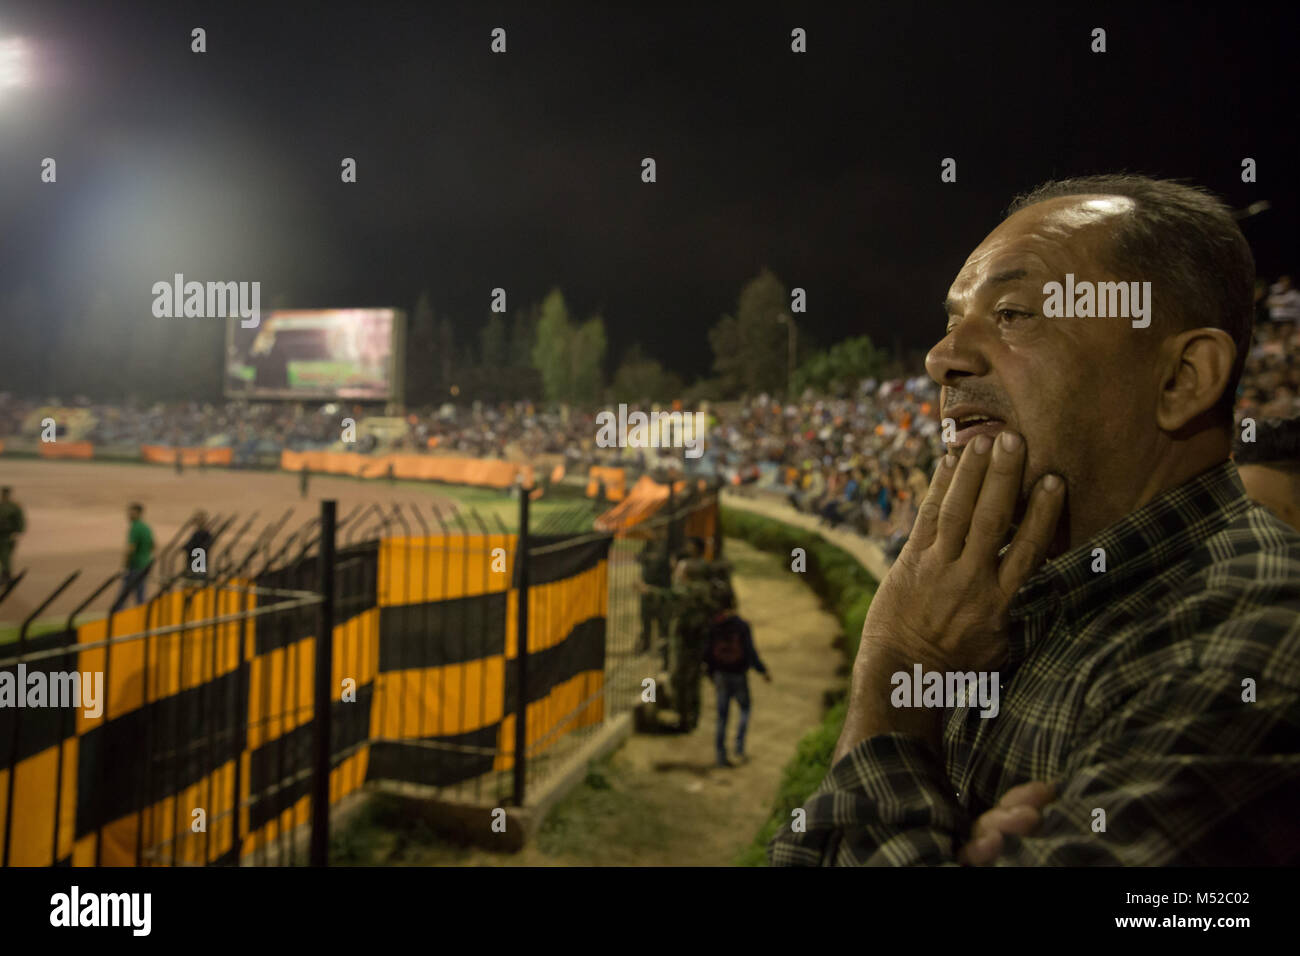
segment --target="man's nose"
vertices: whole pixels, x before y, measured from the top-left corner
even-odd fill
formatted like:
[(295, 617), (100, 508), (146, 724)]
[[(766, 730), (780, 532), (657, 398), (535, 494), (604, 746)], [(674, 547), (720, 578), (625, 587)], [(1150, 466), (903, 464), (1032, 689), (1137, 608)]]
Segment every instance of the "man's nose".
[(925, 359), (926, 369), (931, 378), (941, 385), (952, 385), (957, 379), (969, 376), (982, 376), (988, 373), (989, 365), (977, 324), (968, 320), (959, 323), (930, 350)]

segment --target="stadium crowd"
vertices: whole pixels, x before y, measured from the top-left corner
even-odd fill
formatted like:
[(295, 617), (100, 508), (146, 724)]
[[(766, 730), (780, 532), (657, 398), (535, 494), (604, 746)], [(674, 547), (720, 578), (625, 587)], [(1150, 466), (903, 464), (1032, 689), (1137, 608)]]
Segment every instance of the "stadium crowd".
[[(935, 461), (943, 452), (938, 386), (926, 376), (907, 379), (862, 381), (851, 396), (805, 395), (795, 402), (764, 395), (712, 407), (704, 456), (683, 461), (687, 474), (715, 475), (742, 489), (767, 489), (831, 525), (846, 525), (880, 540), (891, 557), (906, 539)], [(236, 466), (277, 457), (280, 451), (337, 447), (346, 418), (363, 421), (370, 412), (357, 405), (241, 402), (138, 405), (94, 403), (79, 398), (69, 404), (84, 413), (85, 427), (75, 437), (104, 447), (149, 444), (232, 447)], [(656, 468), (669, 451), (597, 447), (595, 411), (546, 410), (527, 402), (489, 406), (480, 403), (411, 410), (382, 433), (359, 428), (353, 450), (425, 452), (523, 461), (558, 455), (571, 472), (583, 473), (589, 465), (624, 465), (634, 472)], [(1255, 334), (1238, 393), (1238, 418), (1291, 418), (1300, 415), (1300, 293), (1286, 275), (1273, 285), (1257, 284)], [(33, 433), (41, 410), (63, 405), (56, 398), (41, 402), (0, 393), (0, 437)]]

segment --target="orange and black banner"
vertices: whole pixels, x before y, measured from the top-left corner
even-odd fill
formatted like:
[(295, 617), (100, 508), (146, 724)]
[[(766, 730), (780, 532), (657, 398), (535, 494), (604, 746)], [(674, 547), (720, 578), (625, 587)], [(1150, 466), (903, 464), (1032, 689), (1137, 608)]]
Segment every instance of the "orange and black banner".
[[(234, 863), (254, 857), (309, 820), (317, 603), (279, 598), (314, 592), (318, 560), (312, 556), (248, 581), (185, 589), (77, 628), (28, 640), (0, 668), (0, 686), (52, 687), (62, 674), (102, 674), (101, 712), (88, 715), (82, 707), (0, 706), (0, 842), (7, 865), (154, 865)], [(445, 786), (513, 767), (517, 698), (517, 536), (504, 534), (389, 539), (340, 548), (336, 556), (331, 705), (330, 803), (377, 779)], [(577, 539), (530, 539), (527, 728), (529, 754), (543, 751), (567, 732), (602, 721), (609, 536), (592, 535)], [(102, 646), (111, 636), (134, 637)]]

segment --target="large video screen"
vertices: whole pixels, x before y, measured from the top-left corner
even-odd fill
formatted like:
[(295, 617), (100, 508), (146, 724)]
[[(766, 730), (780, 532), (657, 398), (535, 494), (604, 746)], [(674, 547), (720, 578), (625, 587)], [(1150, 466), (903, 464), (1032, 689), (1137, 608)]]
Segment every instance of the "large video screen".
[(225, 390), (228, 397), (385, 400), (392, 398), (395, 374), (395, 332), (399, 313), (393, 309), (333, 309), (329, 310), (278, 310), (263, 316), (257, 328), (244, 328), (238, 319), (231, 319), (227, 339)]

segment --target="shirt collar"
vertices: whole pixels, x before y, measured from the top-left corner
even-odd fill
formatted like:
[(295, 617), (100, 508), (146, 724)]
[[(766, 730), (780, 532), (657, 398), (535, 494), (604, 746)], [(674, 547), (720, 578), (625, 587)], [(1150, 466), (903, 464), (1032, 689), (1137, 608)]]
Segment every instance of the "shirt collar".
[[(1091, 540), (1045, 563), (1020, 589), (1009, 612), (1013, 622), (1023, 621), (1061, 607), (1067, 619), (1076, 621), (1104, 607), (1143, 581), (1181, 559), (1202, 541), (1239, 515), (1249, 504), (1234, 462), (1227, 460), (1179, 486), (1165, 492), (1094, 536)], [(1029, 645), (1044, 629), (1016, 628), (1012, 631), (1011, 659), (1023, 659)], [(1100, 570), (1103, 554), (1105, 571)]]

